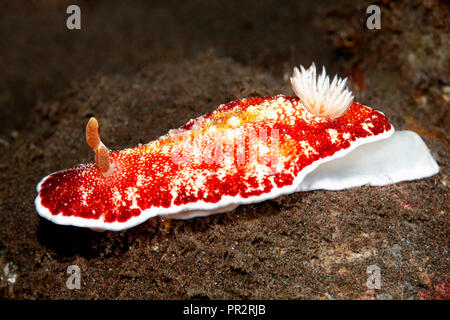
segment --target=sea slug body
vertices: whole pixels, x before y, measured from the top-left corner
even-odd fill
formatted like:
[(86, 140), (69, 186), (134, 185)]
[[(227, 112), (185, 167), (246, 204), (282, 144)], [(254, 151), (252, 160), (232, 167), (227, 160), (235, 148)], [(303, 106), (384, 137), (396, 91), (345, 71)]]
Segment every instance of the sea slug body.
[[(424, 143), (417, 134), (410, 132), (397, 132), (381, 112), (354, 102), (351, 92), (345, 88), (345, 80), (336, 77), (331, 82), (324, 70), (318, 78), (313, 64), (309, 69), (295, 69), (291, 81), (297, 97), (281, 96), (245, 98), (219, 106), (215, 111), (192, 120), (179, 129), (172, 130), (155, 141), (129, 149), (110, 151), (102, 143), (98, 134), (98, 124), (93, 118), (89, 121), (86, 132), (88, 145), (96, 152), (95, 163), (84, 164), (51, 174), (41, 180), (37, 187), (36, 208), (41, 216), (59, 224), (110, 230), (123, 230), (139, 224), (154, 216), (183, 219), (229, 211), (241, 204), (255, 203), (294, 192), (321, 189), (337, 190), (367, 184), (380, 185), (428, 177), (438, 172), (438, 167)], [(409, 148), (409, 156), (399, 154), (405, 147)]]

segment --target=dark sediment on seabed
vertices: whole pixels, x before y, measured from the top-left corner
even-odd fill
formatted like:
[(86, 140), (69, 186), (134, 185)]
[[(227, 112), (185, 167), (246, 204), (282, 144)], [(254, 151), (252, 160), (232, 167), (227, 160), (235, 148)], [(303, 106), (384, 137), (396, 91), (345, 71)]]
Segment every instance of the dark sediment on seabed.
[[(220, 50), (198, 53), (187, 59), (165, 61), (161, 59), (129, 73), (98, 73), (77, 81), (46, 102), (39, 102), (31, 109), (27, 129), (14, 134), (15, 138), (2, 139), (0, 161), (0, 274), (0, 296), (4, 298), (125, 299), (177, 299), (181, 298), (240, 299), (342, 299), (347, 298), (366, 299), (449, 298), (448, 224), (449, 128), (448, 104), (449, 98), (447, 28), (438, 22), (448, 20), (448, 9), (438, 2), (429, 1), (429, 7), (390, 3), (384, 7), (383, 33), (361, 32), (360, 21), (351, 18), (364, 10), (364, 5), (320, 11), (316, 19), (321, 21), (318, 28), (329, 35), (336, 70), (353, 77), (352, 87), (359, 102), (383, 111), (398, 130), (409, 129), (418, 132), (428, 145), (440, 167), (440, 173), (430, 178), (382, 187), (365, 186), (337, 192), (318, 191), (286, 195), (270, 201), (240, 207), (229, 213), (183, 221), (165, 221), (157, 217), (127, 231), (98, 233), (78, 228), (55, 225), (38, 217), (33, 204), (36, 182), (49, 173), (92, 160), (92, 154), (84, 140), (84, 127), (89, 117), (94, 116), (99, 120), (104, 141), (112, 149), (131, 147), (154, 139), (225, 102), (246, 97), (293, 93), (283, 75), (284, 69), (252, 63), (230, 51), (227, 59)], [(79, 265), (82, 273), (81, 290), (68, 290), (66, 286), (68, 265)], [(369, 289), (366, 285), (367, 267), (377, 265), (381, 272), (381, 289)], [(273, 66), (284, 54), (269, 55)], [(412, 20), (422, 28), (410, 28)], [(300, 54), (300, 61), (309, 61)], [(255, 56), (262, 61), (264, 54)]]

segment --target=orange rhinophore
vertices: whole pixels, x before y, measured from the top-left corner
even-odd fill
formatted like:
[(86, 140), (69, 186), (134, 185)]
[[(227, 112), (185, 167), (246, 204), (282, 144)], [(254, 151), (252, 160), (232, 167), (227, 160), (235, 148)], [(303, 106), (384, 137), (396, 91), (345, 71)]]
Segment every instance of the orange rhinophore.
[(109, 157), (109, 153), (107, 149), (102, 142), (99, 135), (98, 130), (99, 126), (97, 121), (93, 116), (88, 122), (86, 129), (86, 140), (88, 145), (95, 153), (95, 163), (98, 168), (103, 174), (105, 177), (111, 174), (112, 168), (110, 165)]

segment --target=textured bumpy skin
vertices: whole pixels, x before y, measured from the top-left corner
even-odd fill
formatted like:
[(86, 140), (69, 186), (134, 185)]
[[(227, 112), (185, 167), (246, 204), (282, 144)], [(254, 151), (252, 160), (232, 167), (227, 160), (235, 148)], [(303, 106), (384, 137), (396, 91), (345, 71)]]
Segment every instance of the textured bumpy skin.
[(94, 164), (86, 164), (48, 175), (38, 185), (38, 196), (35, 202), (40, 215), (57, 223), (113, 230), (120, 230), (132, 227), (156, 215), (181, 218), (193, 212), (216, 212), (230, 210), (239, 204), (258, 202), (296, 191), (305, 176), (322, 163), (344, 156), (360, 145), (389, 137), (395, 131), (382, 113), (354, 102), (341, 117), (334, 119), (315, 116), (308, 112), (297, 97), (275, 96), (242, 99), (222, 105), (215, 111), (190, 121), (180, 129), (172, 130), (157, 140), (134, 148), (110, 152), (110, 161), (114, 171), (106, 178)]

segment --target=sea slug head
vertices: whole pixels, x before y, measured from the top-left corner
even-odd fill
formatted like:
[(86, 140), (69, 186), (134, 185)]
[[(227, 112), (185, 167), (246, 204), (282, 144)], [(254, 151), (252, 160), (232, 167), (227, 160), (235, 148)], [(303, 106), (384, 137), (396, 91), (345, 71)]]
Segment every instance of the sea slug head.
[[(76, 166), (72, 168), (50, 174), (42, 179), (37, 186), (38, 196), (34, 202), (40, 215), (58, 224), (77, 225), (89, 227), (96, 231), (101, 231), (103, 218), (108, 219), (107, 215), (116, 204), (111, 204), (113, 200), (122, 204), (122, 199), (114, 199), (114, 187), (123, 170), (117, 151), (110, 151), (100, 139), (98, 121), (92, 117), (86, 125), (86, 141), (88, 145), (95, 153), (95, 162)], [(99, 224), (92, 223), (99, 220)]]
[(304, 66), (300, 66), (300, 71), (296, 66), (290, 79), (293, 90), (300, 99), (304, 107), (312, 114), (323, 117), (332, 119), (337, 118), (344, 114), (352, 103), (354, 98), (351, 92), (346, 87), (347, 78), (343, 79), (336, 75), (331, 82), (326, 72), (325, 67), (322, 68), (322, 72), (317, 78), (315, 64), (313, 63), (309, 68), (305, 70)]

